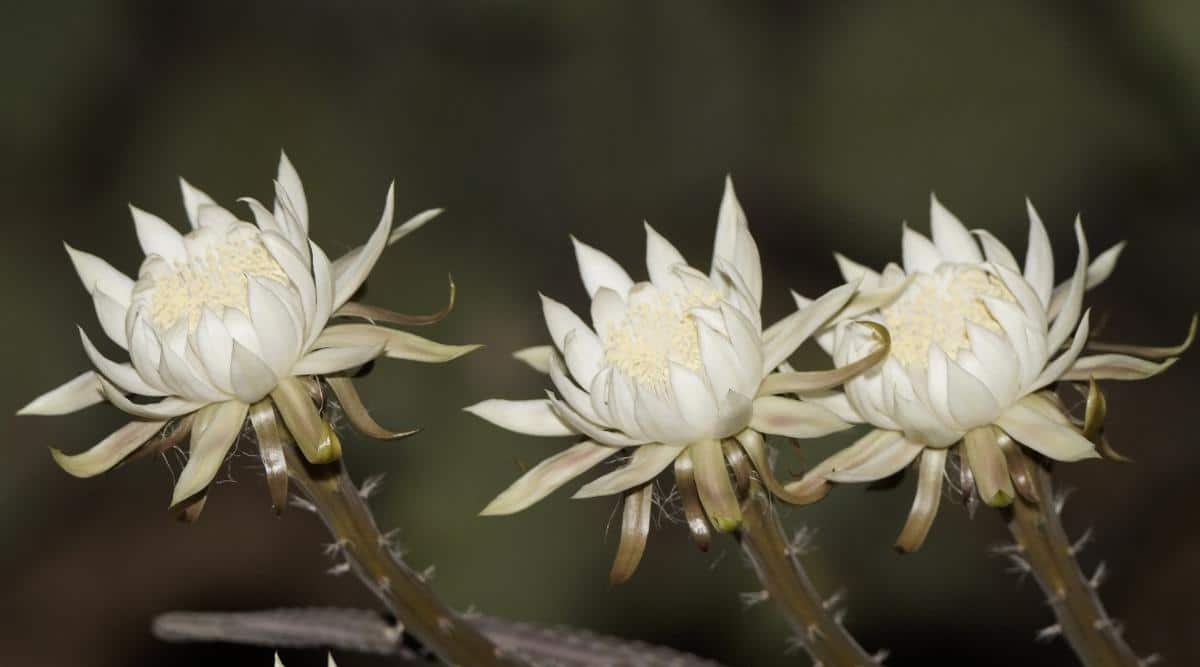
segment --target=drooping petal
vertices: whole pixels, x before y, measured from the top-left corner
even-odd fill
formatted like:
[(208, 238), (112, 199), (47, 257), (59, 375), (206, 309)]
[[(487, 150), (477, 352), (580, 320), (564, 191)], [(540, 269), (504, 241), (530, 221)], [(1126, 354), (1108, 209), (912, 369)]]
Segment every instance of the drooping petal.
[(371, 346), (324, 348), (310, 352), (302, 357), (291, 370), (292, 375), (326, 375), (344, 371), (362, 366), (377, 358), (383, 354), (384, 348), (383, 343)]
[[(736, 196), (731, 178), (727, 176), (718, 216), (718, 222), (713, 254), (714, 261), (719, 258), (731, 263), (745, 281), (756, 306), (761, 303), (762, 287), (761, 261), (757, 247), (749, 231), (746, 216)], [(714, 263), (714, 276), (716, 268)]]
[(965, 263), (978, 263), (983, 260), (978, 245), (960, 220), (944, 207), (935, 195), (931, 194), (931, 224), (932, 240), (940, 255), (947, 261)]
[(95, 255), (77, 250), (68, 245), (64, 244), (74, 267), (82, 283), (90, 295), (98, 289), (106, 293), (119, 303), (127, 308), (129, 305), (134, 281), (123, 273), (114, 268), (106, 261)]
[(555, 355), (555, 350), (553, 346), (549, 345), (542, 345), (522, 349), (514, 352), (512, 356), (518, 360), (524, 363), (534, 370), (543, 373), (549, 373), (550, 359)]
[(944, 261), (941, 254), (932, 242), (925, 236), (911, 229), (905, 224), (902, 231), (902, 248), (903, 268), (906, 273), (922, 272), (929, 273)]
[(629, 462), (621, 467), (594, 480), (579, 489), (572, 497), (578, 499), (595, 497), (618, 493), (648, 482), (670, 465), (686, 447), (680, 446), (657, 444), (647, 444), (636, 448)]
[(614, 260), (606, 254), (580, 241), (572, 236), (572, 240), (582, 280), (589, 297), (594, 297), (597, 291), (602, 287), (608, 287), (624, 298), (633, 285), (633, 281), (622, 267)]
[(1068, 425), (1057, 423), (1029, 406), (1026, 399), (1009, 408), (996, 420), (996, 424), (1016, 441), (1053, 459), (1063, 461), (1077, 461), (1082, 459), (1099, 457), (1094, 445)]
[(1120, 354), (1102, 354), (1081, 357), (1077, 358), (1071, 368), (1061, 375), (1059, 379), (1069, 381), (1085, 381), (1091, 378), (1098, 380), (1143, 380), (1163, 372), (1177, 362), (1179, 358), (1169, 358), (1161, 362), (1156, 362)]
[(352, 379), (348, 377), (335, 376), (325, 378), (325, 382), (334, 393), (348, 422), (360, 433), (372, 438), (382, 440), (395, 440), (413, 435), (420, 432), (420, 428), (403, 431), (392, 431), (381, 426), (370, 414), (363, 402)]
[(694, 544), (703, 552), (707, 552), (711, 545), (711, 530), (706, 516), (700, 501), (694, 474), (694, 464), (688, 450), (684, 449), (676, 458), (674, 464), (674, 470), (675, 482), (681, 497), (681, 503), (686, 521)]
[(573, 435), (578, 432), (566, 423), (552, 408), (550, 401), (546, 399), (518, 400), (489, 399), (463, 409), (468, 412), (505, 429), (527, 435), (552, 437)]
[(386, 198), (384, 210), (376, 229), (367, 242), (350, 261), (343, 265), (335, 267), (335, 295), (332, 307), (336, 310), (349, 300), (365, 281), (377, 262), (387, 244), (393, 219), (394, 205), (394, 182), (389, 188)]
[(1053, 257), (1048, 235), (1040, 217), (1031, 202), (1027, 199), (1026, 204), (1030, 225), (1028, 245), (1024, 269), (1024, 277), (1033, 288), (1044, 306), (1049, 306), (1054, 280)]
[(588, 441), (584, 441), (546, 459), (529, 470), (488, 504), (479, 514), (484, 516), (513, 514), (527, 508), (545, 497), (572, 479), (596, 466), (614, 453), (613, 448)]
[(83, 478), (95, 476), (111, 469), (160, 432), (165, 425), (166, 421), (133, 421), (123, 426), (100, 442), (82, 453), (74, 455), (69, 455), (56, 448), (51, 448), (51, 453), (56, 463), (72, 476)]
[(209, 195), (193, 186), (187, 181), (181, 177), (180, 184), (185, 210), (189, 221), (193, 229), (199, 228), (199, 210), (202, 206), (215, 204), (215, 202)]
[(165, 221), (154, 215), (131, 205), (130, 210), (134, 221), (139, 244), (146, 256), (157, 255), (171, 262), (182, 262), (187, 260), (187, 251), (181, 234)]
[(753, 401), (753, 415), (749, 426), (759, 432), (797, 438), (815, 438), (851, 428), (851, 426), (826, 409), (814, 403), (798, 401), (777, 396), (760, 396)]
[(207, 422), (207, 427), (203, 429), (193, 429), (188, 461), (179, 476), (174, 488), (171, 506), (175, 506), (206, 488), (213, 480), (230, 449), (238, 439), (248, 412), (248, 405), (237, 400), (205, 407), (211, 414), (207, 416), (199, 416), (197, 420)]
[(39, 396), (18, 411), (18, 415), (58, 416), (73, 413), (104, 401), (99, 376), (93, 371), (86, 371), (67, 382)]
[(815, 331), (823, 325), (850, 301), (858, 287), (858, 283), (850, 283), (832, 289), (805, 308), (796, 312), (781, 320), (764, 332), (763, 374), (770, 373), (784, 361)]
[(670, 289), (680, 285), (679, 280), (674, 272), (672, 267), (678, 264), (686, 265), (686, 261), (676, 248), (664, 237), (654, 230), (648, 223), (644, 223), (647, 238), (646, 261), (649, 276), (652, 283), (657, 287)]
[(901, 552), (911, 553), (919, 549), (925, 540), (936, 516), (940, 500), (947, 450), (941, 449), (926, 449), (922, 455), (916, 495), (909, 515), (895, 546)]

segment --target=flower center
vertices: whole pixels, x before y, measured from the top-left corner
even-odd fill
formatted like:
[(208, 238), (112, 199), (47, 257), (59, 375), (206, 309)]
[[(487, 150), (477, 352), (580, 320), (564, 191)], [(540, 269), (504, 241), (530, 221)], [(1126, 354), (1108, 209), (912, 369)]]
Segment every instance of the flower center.
[(697, 325), (689, 310), (698, 307), (714, 307), (721, 302), (721, 294), (715, 290), (696, 291), (677, 293), (654, 289), (654, 293), (629, 303), (624, 318), (604, 332), (603, 339), (606, 362), (623, 372), (637, 383), (663, 395), (669, 385), (670, 362), (678, 363), (694, 371), (702, 366)]
[(273, 279), (283, 284), (288, 284), (287, 274), (263, 244), (257, 230), (247, 225), (239, 225), (223, 231), (201, 229), (186, 235), (184, 239), (188, 254), (186, 261), (180, 262), (165, 261), (157, 265), (142, 280), (148, 279), (150, 292), (149, 313), (152, 324), (160, 331), (166, 331), (183, 318), (187, 318), (189, 331), (195, 328), (204, 309), (208, 308), (219, 314), (226, 308), (233, 308), (249, 315), (248, 280), (250, 276)]
[(1011, 302), (1016, 300), (999, 278), (973, 266), (957, 264), (942, 264), (932, 273), (919, 273), (898, 299), (880, 311), (892, 338), (891, 355), (906, 366), (926, 367), (930, 347), (936, 344), (953, 360), (961, 350), (970, 346), (967, 330), (967, 323), (974, 323), (997, 333), (1004, 333), (981, 299), (989, 297)]

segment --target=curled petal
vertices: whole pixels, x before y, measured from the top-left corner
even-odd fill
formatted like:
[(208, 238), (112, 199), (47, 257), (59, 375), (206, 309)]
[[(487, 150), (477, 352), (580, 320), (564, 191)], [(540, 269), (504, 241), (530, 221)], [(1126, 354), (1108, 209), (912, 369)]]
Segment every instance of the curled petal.
[(1110, 353), (1125, 354), (1144, 358), (1157, 360), (1180, 356), (1190, 348), (1196, 337), (1198, 321), (1200, 323), (1200, 314), (1193, 314), (1185, 340), (1177, 346), (1159, 347), (1115, 344), (1092, 341), (1087, 344), (1086, 349), (1090, 351)]
[(635, 572), (643, 555), (649, 533), (651, 512), (653, 504), (653, 484), (647, 484), (627, 494), (623, 502), (623, 509), (620, 541), (609, 578), (611, 586), (626, 582)]
[(907, 520), (895, 545), (898, 551), (910, 553), (920, 548), (927, 536), (937, 512), (940, 501), (947, 449), (926, 449), (921, 457), (917, 491)]
[(872, 329), (880, 344), (874, 351), (846, 365), (828, 371), (798, 372), (779, 372), (766, 377), (759, 389), (759, 396), (789, 393), (801, 393), (823, 391), (840, 385), (875, 366), (886, 358), (890, 350), (890, 335), (885, 327), (875, 323), (863, 321), (857, 323)]
[[(211, 483), (228, 452), (237, 440), (245, 420), (249, 406), (239, 401), (228, 402), (207, 406), (197, 418), (197, 426), (193, 428), (188, 461), (175, 484), (171, 505), (173, 507), (202, 491)], [(202, 422), (206, 424), (203, 429), (198, 425)]]
[(1179, 358), (1169, 358), (1161, 362), (1155, 362), (1121, 354), (1102, 354), (1077, 358), (1071, 368), (1061, 375), (1059, 379), (1070, 381), (1084, 381), (1089, 379), (1104, 380), (1143, 380), (1154, 376), (1168, 369), (1177, 362)]
[(283, 448), (289, 444), (284, 431), (278, 422), (274, 407), (270, 401), (263, 400), (250, 407), (249, 417), (256, 436), (260, 457), (264, 467), (272, 502), (272, 509), (276, 515), (281, 515), (288, 503), (288, 490), (289, 482), (287, 466)]
[(367, 324), (341, 324), (326, 328), (316, 340), (313, 347), (346, 347), (367, 346), (384, 344), (384, 354), (390, 358), (401, 359), (430, 363), (440, 363), (450, 361), (482, 347), (482, 345), (448, 345), (429, 340), (411, 333), (383, 328)]
[(764, 345), (763, 373), (770, 373), (783, 362), (815, 331), (827, 322), (850, 301), (859, 286), (856, 282), (834, 288), (804, 308), (772, 325), (763, 335)]
[(546, 459), (530, 469), (482, 510), (481, 515), (502, 515), (516, 513), (536, 503), (572, 479), (597, 465), (614, 453), (613, 448), (588, 441), (584, 441)]
[(498, 399), (489, 399), (465, 408), (464, 410), (496, 425), (511, 431), (528, 435), (554, 437), (572, 435), (578, 432), (574, 429), (554, 411), (548, 399), (537, 399), (517, 401)]
[(694, 464), (689, 451), (685, 450), (675, 460), (674, 472), (677, 486), (679, 490), (684, 513), (693, 542), (702, 552), (707, 552), (711, 545), (711, 533), (710, 526), (701, 503), (695, 481)]
[(415, 315), (399, 313), (382, 308), (356, 302), (347, 302), (334, 314), (339, 317), (358, 317), (374, 323), (386, 323), (407, 326), (424, 326), (434, 324), (441, 321), (447, 317), (453, 309), (456, 301), (456, 286), (451, 276), (449, 283), (449, 297), (446, 305), (440, 310), (434, 313), (426, 315)]
[(133, 421), (123, 426), (100, 442), (84, 452), (74, 455), (69, 455), (55, 448), (51, 448), (51, 453), (56, 463), (72, 476), (83, 478), (94, 476), (107, 471), (115, 466), (156, 435), (165, 427), (166, 421)]
[(777, 396), (760, 396), (753, 401), (753, 415), (749, 426), (759, 432), (798, 438), (815, 438), (851, 428), (851, 425), (843, 421), (830, 411), (814, 403), (797, 401)]
[(767, 490), (780, 499), (793, 504), (805, 504), (812, 502), (813, 498), (794, 494), (790, 491), (780, 482), (771, 469), (767, 448), (763, 438), (758, 432), (752, 429), (747, 429), (736, 435), (737, 441), (757, 472), (760, 479)]
[(684, 450), (686, 446), (680, 446), (657, 444), (647, 444), (636, 448), (629, 462), (621, 467), (592, 481), (580, 489), (572, 498), (580, 499), (613, 494), (621, 492), (650, 481), (674, 461), (677, 456)]
[(19, 410), (17, 415), (32, 415), (55, 416), (73, 413), (101, 402), (104, 400), (99, 377), (94, 371), (86, 371), (60, 386), (41, 395)]
[(981, 498), (988, 506), (1003, 507), (1011, 504), (1016, 496), (1005, 456), (997, 441), (995, 427), (987, 426), (967, 431), (963, 441), (963, 450)]
[(391, 431), (382, 427), (371, 416), (362, 401), (352, 379), (345, 377), (330, 377), (325, 380), (335, 394), (342, 409), (351, 425), (359, 432), (369, 437), (382, 440), (392, 440), (399, 439), (416, 434), (420, 429), (399, 432)]

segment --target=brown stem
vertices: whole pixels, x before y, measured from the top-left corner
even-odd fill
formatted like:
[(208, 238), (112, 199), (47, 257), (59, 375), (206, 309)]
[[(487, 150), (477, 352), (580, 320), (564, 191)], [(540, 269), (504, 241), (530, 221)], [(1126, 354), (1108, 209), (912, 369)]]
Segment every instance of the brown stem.
[(1040, 502), (1034, 503), (1018, 494), (1008, 514), (1008, 525), (1023, 558), (1046, 595), (1058, 621), (1057, 629), (1067, 640), (1085, 667), (1138, 667), (1143, 663), (1122, 638), (1119, 625), (1109, 617), (1092, 583), (1081, 571), (1063, 527), (1052, 493), (1051, 474), (1045, 466), (1034, 463), (1027, 467), (1032, 471)]
[(782, 525), (769, 497), (758, 484), (754, 483), (742, 504), (743, 520), (735, 535), (754, 567), (770, 598), (776, 602), (796, 636), (810, 655), (814, 663), (823, 667), (877, 667), (881, 662), (866, 652), (841, 624), (816, 590), (796, 556), (796, 549), (785, 536)]
[(388, 607), (408, 633), (447, 664), (468, 667), (514, 667), (523, 664), (501, 653), (497, 647), (434, 596), (418, 575), (394, 555), (377, 526), (367, 505), (350, 479), (341, 460), (319, 466), (308, 463), (295, 446), (284, 447), (290, 476), (312, 504), (343, 551), (354, 572)]

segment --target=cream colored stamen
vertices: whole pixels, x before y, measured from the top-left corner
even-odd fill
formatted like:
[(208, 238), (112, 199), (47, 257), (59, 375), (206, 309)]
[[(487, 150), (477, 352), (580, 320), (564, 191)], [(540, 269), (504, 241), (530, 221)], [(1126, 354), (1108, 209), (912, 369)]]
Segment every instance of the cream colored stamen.
[(674, 362), (693, 370), (699, 370), (702, 364), (697, 325), (689, 310), (698, 307), (714, 307), (720, 303), (721, 297), (717, 291), (695, 291), (680, 294), (657, 290), (655, 294), (630, 304), (623, 320), (602, 333), (606, 361), (627, 375), (640, 385), (662, 394), (668, 386), (670, 362)]
[(152, 278), (152, 293), (149, 311), (151, 322), (160, 331), (165, 331), (186, 316), (189, 329), (194, 329), (204, 309), (208, 308), (219, 314), (226, 308), (233, 308), (249, 315), (248, 292), (248, 276), (272, 279), (284, 284), (288, 283), (287, 274), (262, 243), (257, 232), (235, 230), (224, 238), (213, 242), (196, 242), (187, 236), (189, 257), (185, 263), (169, 263), (169, 270)]
[(880, 311), (892, 338), (891, 355), (905, 365), (926, 366), (931, 346), (937, 344), (952, 359), (970, 345), (967, 330), (968, 321), (997, 333), (1003, 331), (982, 300), (984, 296), (1015, 303), (1015, 299), (999, 278), (972, 266), (947, 264), (939, 267), (932, 273), (919, 274), (896, 301)]

